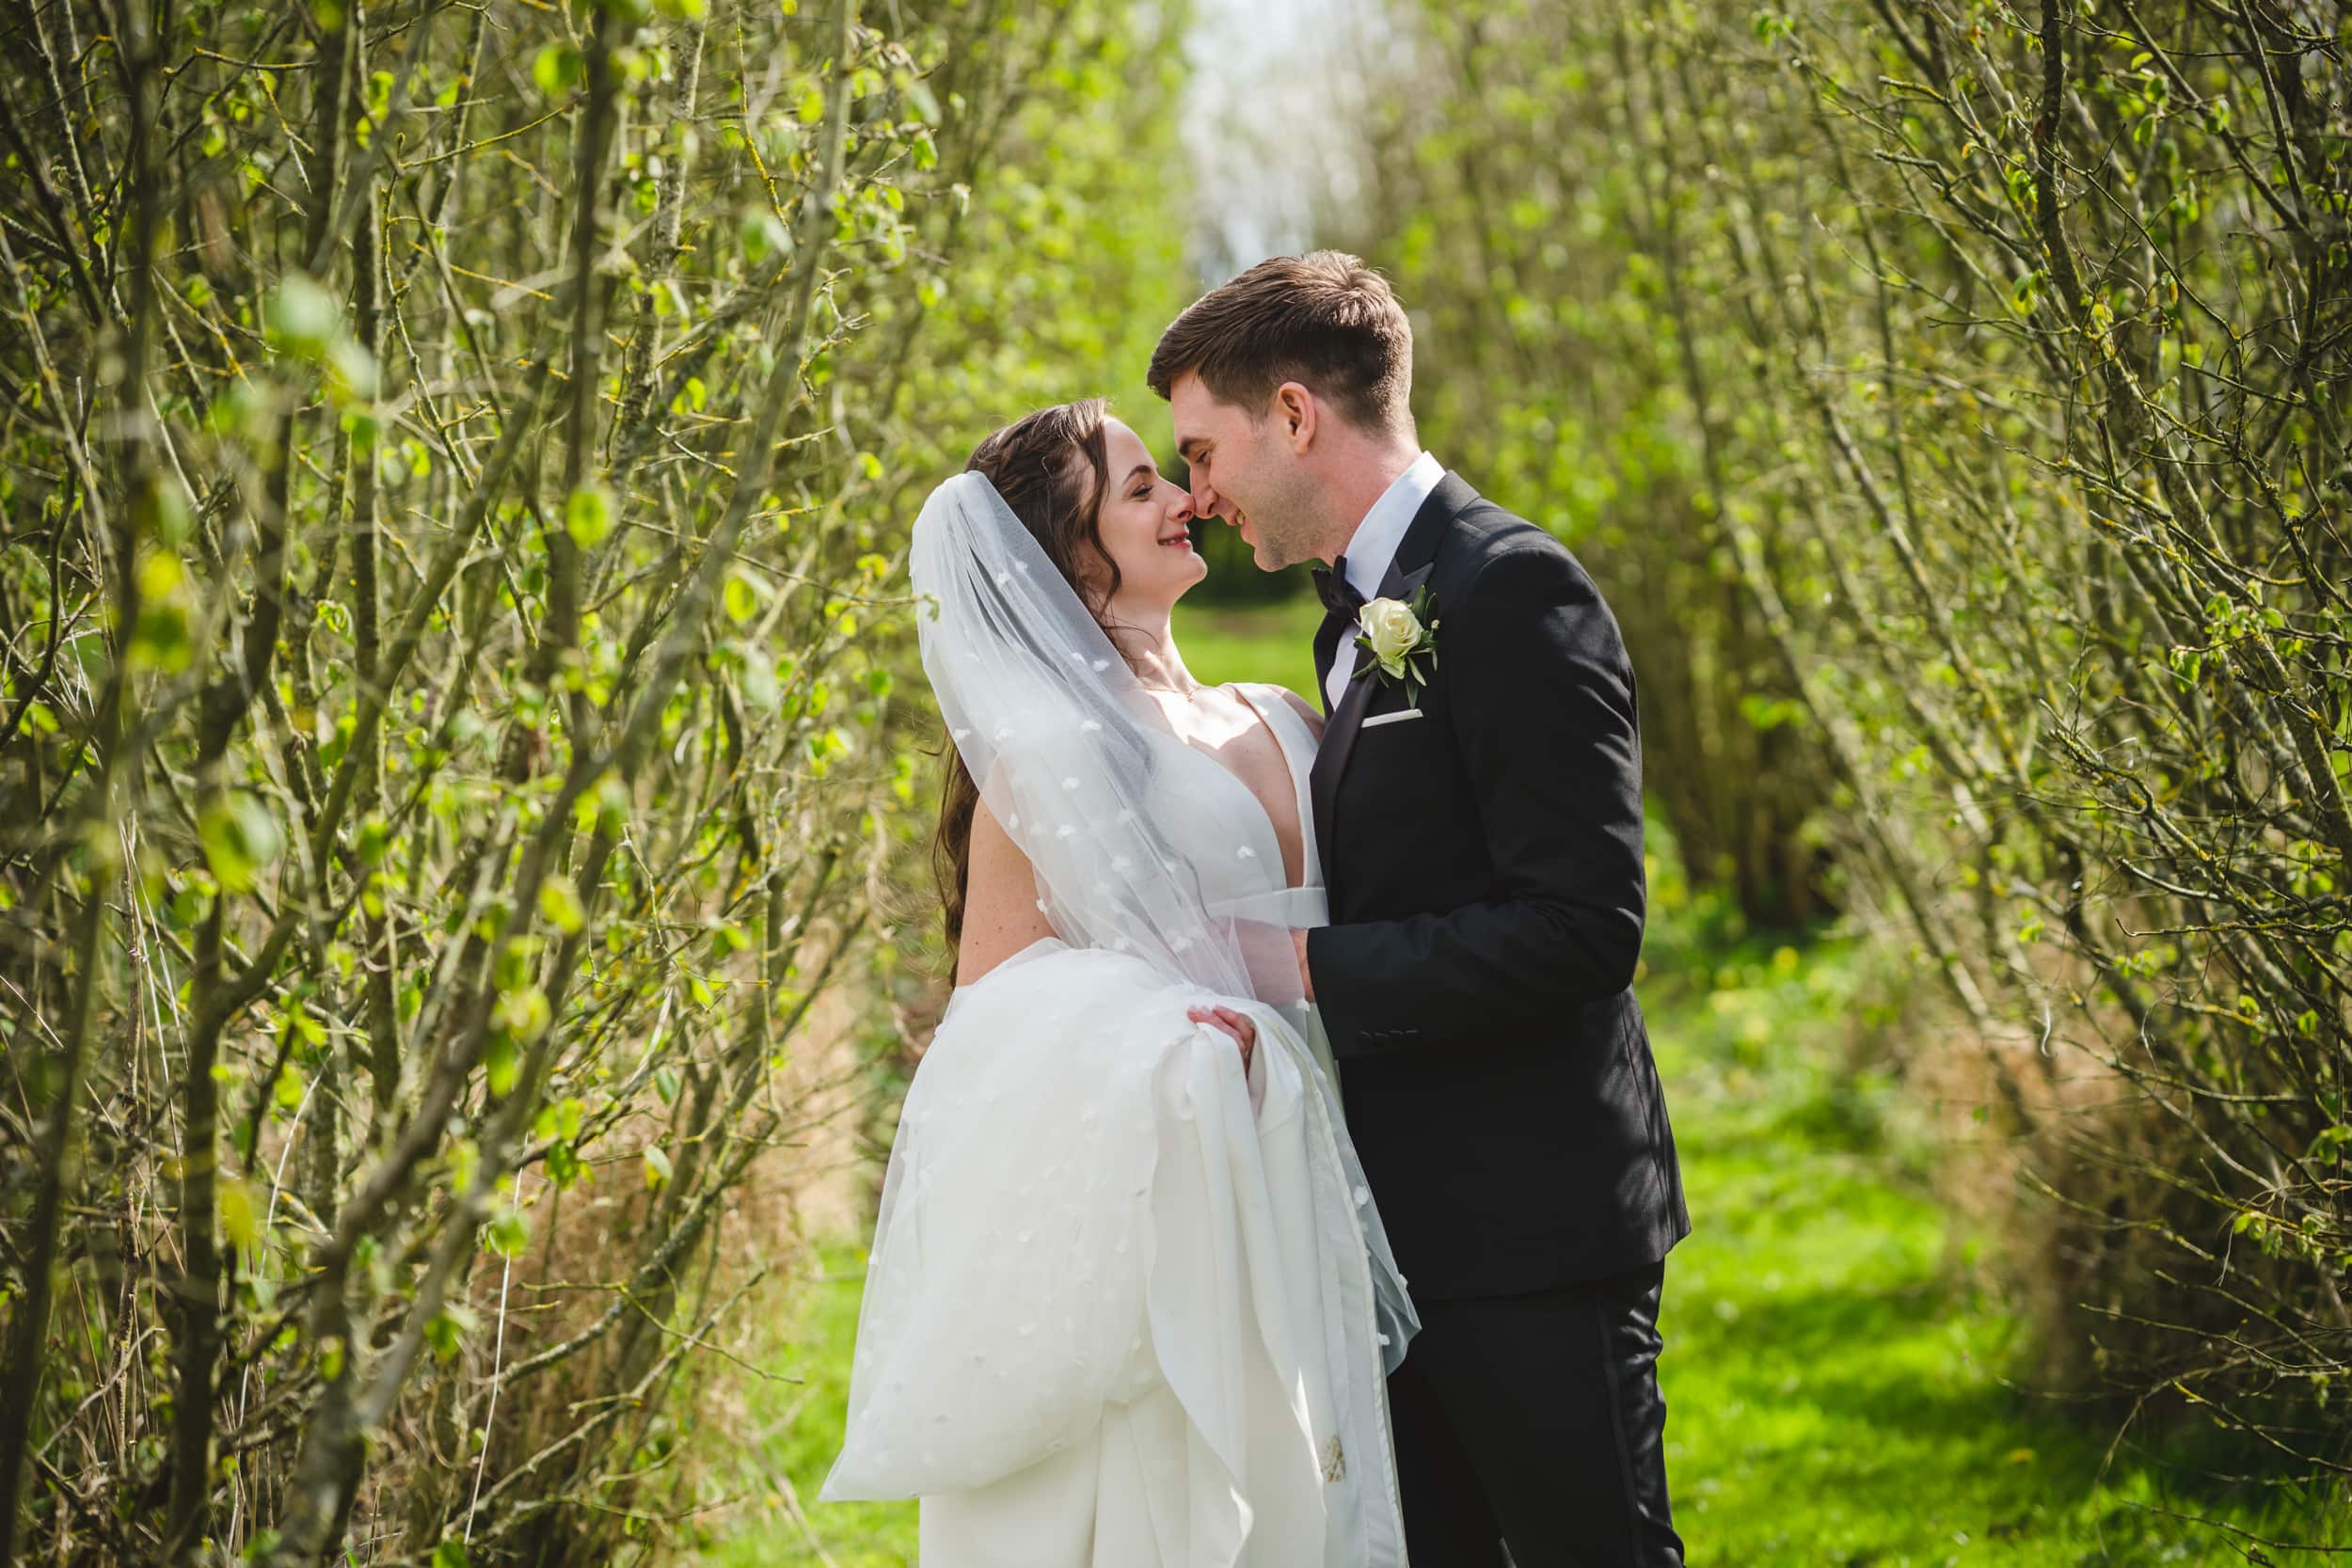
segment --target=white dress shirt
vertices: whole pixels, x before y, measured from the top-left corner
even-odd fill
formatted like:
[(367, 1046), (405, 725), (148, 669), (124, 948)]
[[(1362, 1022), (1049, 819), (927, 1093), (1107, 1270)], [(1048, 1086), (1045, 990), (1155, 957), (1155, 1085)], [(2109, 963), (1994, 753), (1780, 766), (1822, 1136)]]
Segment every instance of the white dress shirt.
[[(1362, 518), (1343, 552), (1346, 580), (1367, 600), (1375, 597), (1403, 538), (1425, 500), (1444, 475), (1443, 465), (1424, 450), (1408, 468), (1396, 478)], [(1341, 642), (1327, 680), (1326, 693), (1330, 710), (1335, 710), (1349, 683), (1358, 655), (1353, 636)]]

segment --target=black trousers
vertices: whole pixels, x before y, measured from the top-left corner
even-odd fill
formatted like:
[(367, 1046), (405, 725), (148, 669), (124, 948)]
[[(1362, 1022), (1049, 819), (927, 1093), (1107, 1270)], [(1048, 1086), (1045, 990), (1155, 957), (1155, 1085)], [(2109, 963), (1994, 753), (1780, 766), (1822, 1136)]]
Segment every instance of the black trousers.
[(1654, 1263), (1622, 1275), (1518, 1296), (1417, 1303), (1422, 1325), (1389, 1386), (1409, 1558), (1417, 1568), (1682, 1568), (1685, 1549), (1671, 1522), (1663, 1452), (1664, 1405), (1656, 1376), (1663, 1264)]

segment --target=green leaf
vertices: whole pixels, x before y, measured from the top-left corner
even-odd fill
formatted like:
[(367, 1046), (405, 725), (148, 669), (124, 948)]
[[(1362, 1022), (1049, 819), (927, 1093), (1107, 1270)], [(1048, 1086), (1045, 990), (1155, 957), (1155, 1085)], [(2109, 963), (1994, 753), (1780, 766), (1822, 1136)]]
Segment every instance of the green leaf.
[[(135, 502), (135, 520), (140, 529), (172, 550), (184, 544), (193, 535), (192, 519), (186, 493), (177, 477), (158, 469), (141, 490)], [(175, 569), (180, 565), (177, 557), (160, 553), (142, 562), (143, 576), (158, 557), (169, 560)], [(161, 594), (149, 594), (150, 597), (160, 597)]]
[(732, 620), (739, 624), (748, 621), (758, 610), (757, 596), (749, 583), (740, 575), (731, 575), (725, 581), (723, 595), (725, 611)]
[(340, 303), (325, 288), (303, 273), (287, 273), (273, 293), (266, 308), (264, 319), (268, 341), (278, 351), (314, 361), (325, 356), (341, 330)]
[(507, 1206), (495, 1215), (486, 1228), (486, 1240), (490, 1250), (503, 1258), (515, 1258), (528, 1249), (531, 1230), (519, 1208)]
[[(503, 1033), (514, 1040), (528, 1044), (544, 1032), (551, 1019), (550, 1006), (544, 992), (535, 986), (526, 986), (502, 995), (497, 1008), (498, 1021)], [(506, 1085), (492, 1084), (497, 1092), (505, 1093), (512, 1082), (511, 1077)]]
[(584, 61), (579, 51), (565, 44), (550, 43), (540, 50), (534, 58), (532, 69), (533, 79), (543, 93), (551, 98), (572, 89), (584, 79)]
[(437, 1360), (447, 1361), (457, 1354), (467, 1334), (477, 1325), (473, 1313), (463, 1307), (452, 1305), (436, 1313), (425, 1326), (424, 1335)]
[(378, 389), (378, 370), (374, 356), (363, 346), (347, 338), (339, 338), (328, 346), (326, 356), (328, 368), (327, 387), (331, 402), (339, 405), (373, 399)]
[(199, 822), (199, 835), (209, 869), (223, 890), (233, 894), (251, 891), (258, 873), (275, 861), (282, 847), (282, 838), (275, 819), (256, 797), (236, 790), (206, 809)]
[(755, 649), (746, 649), (738, 678), (745, 700), (753, 708), (762, 711), (773, 711), (780, 699), (780, 687), (773, 668)]
[(611, 532), (612, 508), (610, 495), (601, 485), (589, 484), (572, 491), (566, 499), (564, 517), (565, 531), (580, 549), (591, 549)]
[(558, 873), (548, 876), (539, 890), (538, 904), (540, 912), (549, 923), (567, 935), (578, 933), (585, 925), (585, 913), (575, 885), (567, 876)]
[[(178, 594), (142, 595), (125, 658), (129, 668), (176, 673), (186, 669), (193, 660), (195, 651), (187, 607)], [(151, 562), (168, 562), (177, 575), (177, 558), (159, 552), (148, 558)], [(140, 574), (143, 585), (153, 574), (143, 568)]]
[(648, 1145), (644, 1151), (644, 1180), (648, 1189), (657, 1189), (670, 1182), (673, 1173), (672, 1164), (666, 1153), (658, 1146)]
[(262, 1235), (262, 1207), (252, 1186), (242, 1180), (224, 1177), (218, 1185), (216, 1203), (222, 1235), (237, 1249), (251, 1254), (259, 1245)]
[(790, 246), (789, 236), (783, 224), (773, 212), (764, 207), (746, 208), (739, 221), (739, 240), (747, 261), (755, 264), (764, 261), (769, 255), (785, 253)]
[(484, 1057), (486, 1080), (492, 1095), (502, 1097), (511, 1091), (518, 1078), (522, 1055), (510, 1034), (501, 1034), (493, 1037), (485, 1047)]

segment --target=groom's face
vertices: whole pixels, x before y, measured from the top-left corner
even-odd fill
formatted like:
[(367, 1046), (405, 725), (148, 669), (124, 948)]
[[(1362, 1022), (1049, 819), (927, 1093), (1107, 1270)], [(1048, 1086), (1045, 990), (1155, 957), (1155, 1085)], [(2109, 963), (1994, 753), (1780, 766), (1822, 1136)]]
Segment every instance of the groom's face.
[(1180, 374), (1170, 386), (1171, 417), (1177, 449), (1186, 462), (1193, 506), (1198, 515), (1221, 517), (1243, 534), (1260, 569), (1272, 572), (1311, 557), (1311, 485), (1275, 421), (1216, 398), (1195, 372)]

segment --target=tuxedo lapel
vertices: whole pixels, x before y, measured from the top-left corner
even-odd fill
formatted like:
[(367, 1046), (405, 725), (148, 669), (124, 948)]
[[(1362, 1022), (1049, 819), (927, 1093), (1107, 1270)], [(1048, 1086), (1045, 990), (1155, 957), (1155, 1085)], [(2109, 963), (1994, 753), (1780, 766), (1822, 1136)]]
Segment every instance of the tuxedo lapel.
[(1328, 721), (1310, 776), (1318, 847), (1323, 862), (1324, 880), (1327, 891), (1333, 883), (1332, 846), (1330, 832), (1338, 784), (1355, 742), (1377, 675), (1350, 680)]
[[(1327, 890), (1334, 885), (1333, 828), (1338, 789), (1373, 695), (1383, 678), (1377, 672), (1352, 676), (1327, 723), (1310, 777), (1318, 847)], [(1468, 483), (1449, 470), (1417, 512), (1385, 574), (1375, 597), (1409, 598), (1431, 576), (1437, 546), (1445, 529), (1477, 496)], [(1359, 649), (1357, 672), (1365, 669), (1362, 651)]]
[(1328, 694), (1328, 677), (1335, 662), (1338, 648), (1343, 644), (1346, 637), (1345, 623), (1341, 622), (1336, 614), (1327, 611), (1326, 619), (1318, 626), (1314, 643), (1314, 655), (1317, 700), (1328, 721), (1335, 706)]

